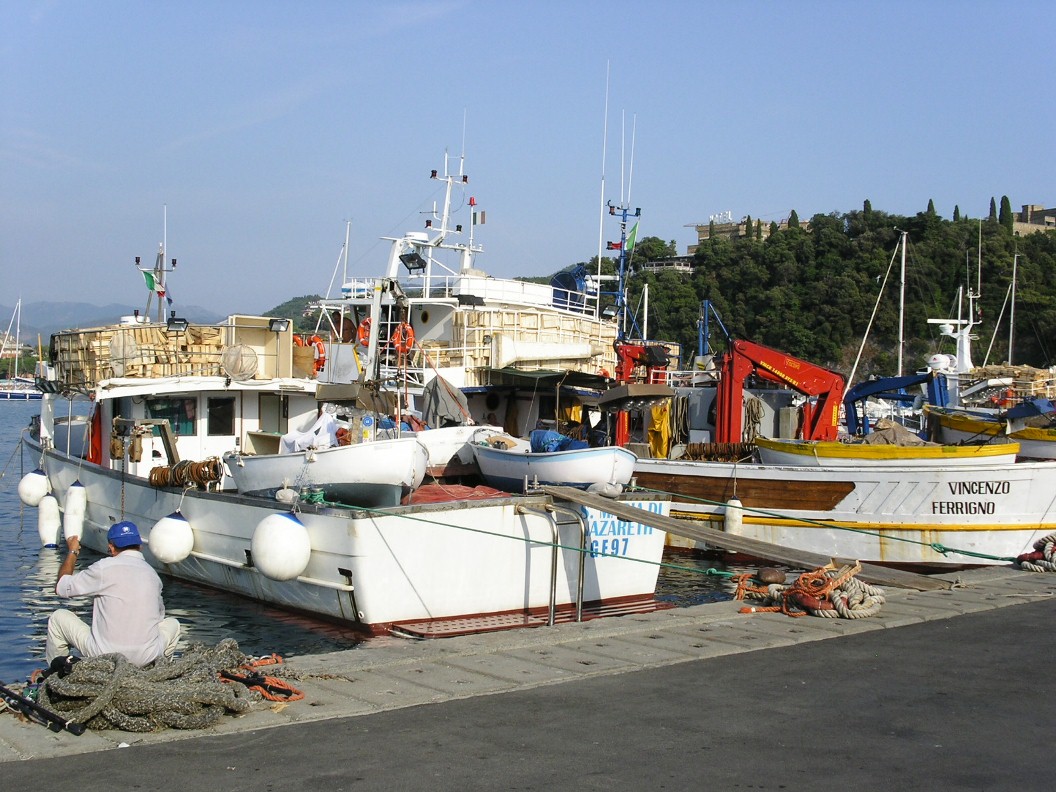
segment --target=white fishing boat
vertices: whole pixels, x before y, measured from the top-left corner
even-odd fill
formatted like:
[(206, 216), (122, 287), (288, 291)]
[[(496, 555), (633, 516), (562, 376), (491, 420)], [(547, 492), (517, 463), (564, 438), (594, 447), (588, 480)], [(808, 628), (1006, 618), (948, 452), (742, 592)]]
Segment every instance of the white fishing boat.
[(523, 492), (528, 485), (562, 485), (581, 488), (612, 486), (620, 490), (630, 481), (637, 457), (625, 448), (614, 446), (548, 451), (533, 451), (531, 441), (498, 435), (485, 442), (473, 442), (472, 449), (482, 475), (490, 485), (508, 492)]
[(908, 468), (924, 467), (940, 463), (947, 466), (986, 463), (1014, 463), (1020, 448), (1019, 443), (1006, 441), (999, 444), (967, 444), (961, 445), (929, 443), (923, 442), (913, 445), (834, 441), (810, 441), (794, 439), (774, 439), (758, 437), (755, 442), (761, 463), (768, 465), (802, 465), (820, 467), (864, 466), (869, 464), (898, 465)]
[[(147, 560), (168, 575), (347, 623), (373, 633), (394, 630), (421, 636), (529, 625), (652, 608), (665, 533), (644, 523), (628, 524), (602, 511), (551, 498), (439, 488), (428, 499), (420, 486), (410, 506), (354, 507), (302, 497), (290, 502), (240, 491), (235, 479), (258, 459), (279, 454), (284, 436), (299, 433), (332, 405), (348, 421), (353, 439), (371, 445), (388, 441), (377, 420), (391, 405), (392, 384), (406, 382), (407, 370), (390, 357), (379, 329), (399, 318), (392, 280), (383, 277), (367, 306), (373, 329), (359, 351), (329, 332), (296, 342), (290, 321), (237, 315), (217, 325), (200, 325), (170, 313), (148, 322), (149, 310), (115, 325), (54, 334), (42, 375), (45, 393), (38, 424), (26, 432), (25, 443), (39, 466), (19, 483), (22, 501), (38, 507), (38, 528), (43, 545), (59, 545), (64, 534), (79, 533), (85, 546), (105, 553), (108, 526), (123, 518), (137, 523), (145, 539)], [(411, 316), (433, 362), (459, 356), (458, 369), (479, 376), (489, 361), (472, 365), (468, 356), (489, 348), (483, 337), (490, 330), (456, 308), (474, 287), (495, 288), (490, 281), (466, 271), (454, 279), (455, 290), (412, 309)], [(68, 396), (89, 397), (94, 408), (80, 453), (63, 440), (61, 416), (70, 416)], [(669, 501), (661, 496), (625, 495), (621, 499), (657, 514), (669, 513)], [(580, 343), (603, 324), (584, 313), (582, 323), (559, 330)], [(509, 320), (512, 333), (520, 316), (498, 308), (510, 295), (494, 296), (489, 321)], [(358, 363), (359, 376), (320, 378), (366, 351)], [(149, 280), (164, 292), (167, 271), (163, 250)], [(330, 452), (317, 449), (313, 463), (302, 452), (289, 457), (309, 467)], [(410, 438), (418, 466), (426, 444)], [(395, 400), (395, 430), (398, 435), (402, 405)], [(540, 319), (541, 303), (523, 308)], [(445, 335), (455, 322), (459, 339)], [(235, 468), (225, 471), (224, 454)]]
[(902, 463), (829, 466), (791, 466), (683, 460), (639, 459), (634, 471), (638, 486), (673, 494), (672, 514), (706, 521), (727, 532), (801, 550), (883, 564), (940, 567), (1006, 564), (1020, 554), (1032, 550), (1035, 541), (1056, 531), (1056, 508), (1051, 493), (1056, 490), (1056, 462), (982, 462), (970, 465), (949, 465), (940, 461), (908, 467)]
[(317, 448), (312, 446), (299, 451), (275, 454), (247, 454), (237, 451), (224, 454), (223, 460), (240, 493), (258, 493), (293, 485), (294, 489), (312, 488), (329, 500), (351, 505), (371, 507), (394, 507), (421, 484), (426, 472), (428, 453), (425, 447), (413, 437), (393, 439)]

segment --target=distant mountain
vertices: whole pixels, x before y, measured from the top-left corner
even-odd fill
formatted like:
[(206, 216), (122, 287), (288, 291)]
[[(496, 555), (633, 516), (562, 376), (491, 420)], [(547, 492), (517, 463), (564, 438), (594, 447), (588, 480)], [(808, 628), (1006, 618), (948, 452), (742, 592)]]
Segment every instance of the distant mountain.
[[(96, 327), (114, 323), (132, 312), (127, 304), (111, 304), (102, 306), (76, 302), (23, 302), (21, 311), (22, 317), (20, 333), (23, 343), (33, 346), (38, 335), (45, 341), (57, 331), (77, 328)], [(179, 315), (193, 322), (211, 324), (222, 321), (226, 316), (195, 306), (180, 306)], [(0, 333), (5, 331), (14, 311), (14, 307), (0, 305)]]

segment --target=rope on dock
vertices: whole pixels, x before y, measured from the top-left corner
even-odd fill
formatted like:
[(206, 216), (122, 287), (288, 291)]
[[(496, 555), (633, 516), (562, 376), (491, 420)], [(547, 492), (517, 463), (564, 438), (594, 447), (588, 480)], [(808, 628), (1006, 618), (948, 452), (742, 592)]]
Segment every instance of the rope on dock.
[[(253, 668), (252, 659), (241, 653), (235, 640), (223, 639), (215, 648), (195, 643), (180, 657), (172, 661), (160, 660), (144, 668), (135, 667), (120, 653), (81, 659), (69, 666), (69, 673), (49, 675), (36, 692), (39, 703), (68, 719), (98, 730), (115, 729), (131, 732), (153, 732), (168, 728), (199, 729), (213, 725), (226, 713), (243, 714), (259, 706), (265, 697), (241, 682), (246, 668)], [(226, 672), (228, 682), (220, 679)]]
[(1033, 546), (1035, 551), (1019, 555), (1015, 560), (1014, 566), (1024, 570), (1038, 572), (1056, 572), (1056, 534), (1051, 534), (1036, 541)]
[(857, 580), (854, 576), (861, 571), (861, 563), (835, 568), (832, 564), (802, 574), (791, 584), (774, 583), (764, 586), (752, 586), (750, 574), (738, 576), (734, 599), (743, 600), (748, 596), (771, 604), (741, 608), (741, 613), (778, 612), (794, 617), (810, 615), (826, 618), (858, 619), (876, 615), (886, 601), (883, 589)]

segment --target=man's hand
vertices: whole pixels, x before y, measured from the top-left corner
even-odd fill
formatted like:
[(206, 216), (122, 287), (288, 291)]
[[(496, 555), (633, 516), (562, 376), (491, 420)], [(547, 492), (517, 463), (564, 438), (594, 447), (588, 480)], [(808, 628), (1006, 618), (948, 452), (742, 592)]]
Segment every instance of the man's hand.
[(68, 552), (62, 563), (58, 572), (57, 579), (58, 580), (67, 575), (72, 574), (78, 558), (81, 546), (79, 536), (67, 537)]

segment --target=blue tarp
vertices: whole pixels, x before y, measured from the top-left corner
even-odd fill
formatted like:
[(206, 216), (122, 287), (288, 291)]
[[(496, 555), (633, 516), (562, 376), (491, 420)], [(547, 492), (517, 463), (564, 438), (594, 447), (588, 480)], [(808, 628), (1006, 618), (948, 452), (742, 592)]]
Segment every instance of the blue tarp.
[(587, 448), (590, 444), (581, 440), (576, 440), (554, 431), (548, 430), (533, 430), (529, 436), (531, 452), (551, 452)]

